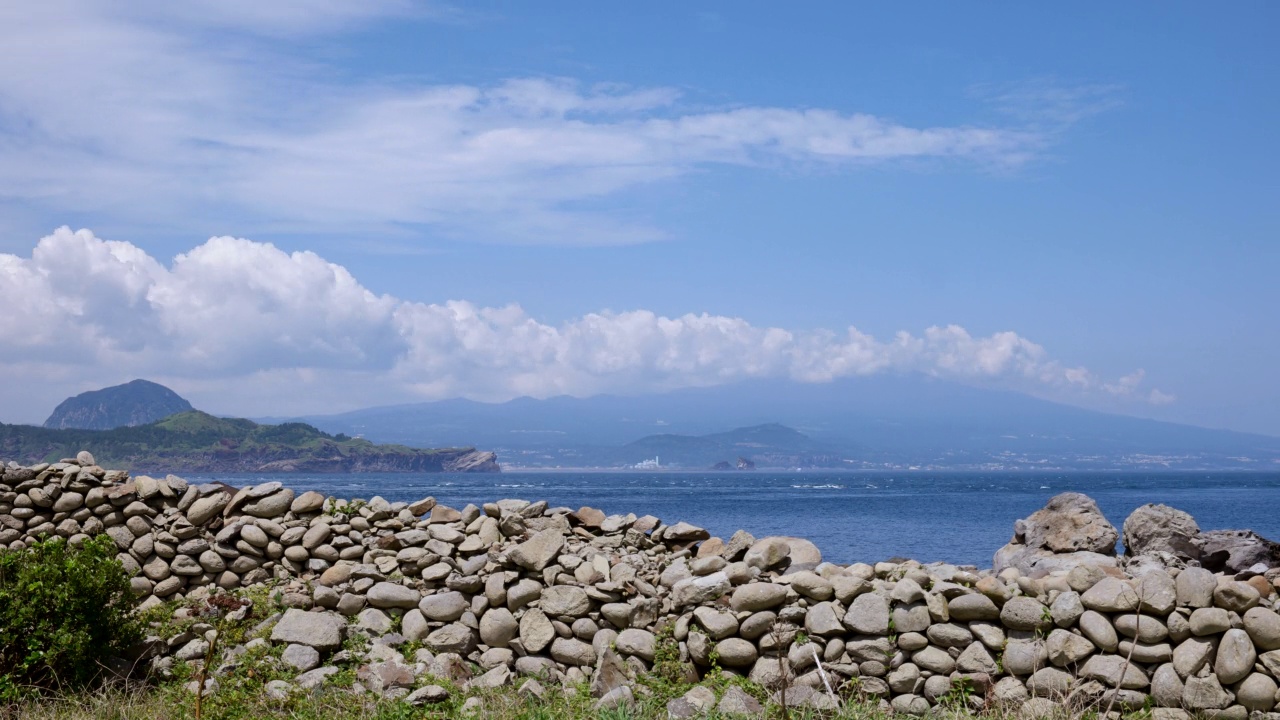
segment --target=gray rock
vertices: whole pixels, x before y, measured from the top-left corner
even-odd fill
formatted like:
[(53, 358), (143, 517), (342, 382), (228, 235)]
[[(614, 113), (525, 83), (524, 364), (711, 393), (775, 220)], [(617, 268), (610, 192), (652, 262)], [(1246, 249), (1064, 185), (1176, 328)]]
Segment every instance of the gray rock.
[(385, 582), (378, 582), (365, 593), (368, 604), (376, 608), (394, 608), (411, 609), (418, 605), (421, 598), (420, 593), (413, 589), (397, 583)]
[(956, 669), (963, 673), (983, 673), (993, 676), (998, 674), (999, 668), (991, 653), (982, 643), (974, 642), (967, 646), (956, 659)]
[(1055, 629), (1050, 633), (1046, 642), (1046, 648), (1048, 659), (1051, 663), (1059, 667), (1065, 667), (1079, 663), (1093, 653), (1097, 648), (1090, 640), (1062, 629)]
[(657, 649), (657, 640), (653, 633), (643, 629), (629, 628), (619, 633), (615, 641), (615, 646), (618, 652), (624, 655), (631, 655), (639, 657), (647, 662), (653, 662)]
[(1190, 567), (1181, 571), (1175, 581), (1177, 597), (1177, 605), (1185, 607), (1202, 608), (1213, 607), (1213, 593), (1217, 586), (1217, 580), (1213, 573), (1203, 568)]
[(1152, 676), (1151, 687), (1151, 695), (1157, 705), (1163, 707), (1181, 707), (1184, 690), (1184, 682), (1171, 663), (1166, 663), (1158, 667)]
[(1038, 639), (1011, 639), (1006, 644), (1003, 656), (1003, 663), (1005, 671), (1016, 676), (1030, 675), (1039, 669), (1046, 666), (1048, 657), (1045, 641)]
[(272, 518), (282, 515), (287, 512), (294, 499), (294, 493), (292, 489), (284, 488), (264, 497), (246, 503), (241, 509), (244, 514), (262, 518)]
[(1221, 584), (1214, 590), (1214, 605), (1232, 612), (1241, 613), (1259, 604), (1261, 597), (1257, 590), (1245, 582), (1234, 581)]
[(1246, 611), (1243, 617), (1243, 627), (1258, 650), (1267, 651), (1280, 649), (1280, 615), (1271, 610), (1260, 607), (1255, 607)]
[(535, 607), (526, 611), (519, 621), (519, 635), (522, 646), (527, 652), (537, 654), (548, 646), (556, 636), (554, 627), (543, 611)]
[(222, 492), (215, 493), (198, 499), (188, 508), (186, 514), (187, 520), (193, 525), (198, 526), (203, 525), (222, 513), (228, 502), (228, 496)]
[(305, 645), (321, 651), (331, 651), (340, 647), (342, 640), (342, 629), (346, 622), (339, 616), (326, 612), (321, 613), (309, 612), (293, 608), (286, 610), (282, 618), (272, 629), (271, 640), (276, 642)]
[(809, 608), (805, 618), (805, 629), (809, 634), (821, 637), (827, 637), (840, 635), (844, 633), (844, 628), (838, 612), (838, 605), (828, 602), (821, 602)]
[(340, 672), (339, 668), (334, 666), (324, 666), (301, 674), (294, 678), (294, 684), (298, 687), (305, 690), (312, 690), (323, 685), (326, 678)]
[(1232, 704), (1234, 696), (1223, 689), (1217, 677), (1211, 674), (1205, 677), (1193, 677), (1186, 679), (1182, 700), (1182, 704), (1185, 709), (1195, 712), (1207, 710), (1224, 709)]
[(450, 622), (457, 620), (470, 608), (470, 603), (462, 593), (455, 591), (448, 591), (423, 597), (418, 603), (418, 609), (426, 619), (433, 621)]
[(1193, 612), (1189, 620), (1190, 629), (1193, 635), (1198, 636), (1213, 635), (1224, 632), (1232, 627), (1230, 615), (1224, 608), (1199, 608)]
[(955, 668), (955, 661), (946, 651), (935, 647), (930, 646), (914, 653), (911, 657), (913, 663), (921, 668), (935, 673), (950, 674)]
[(1201, 533), (1199, 537), (1202, 546), (1200, 560), (1203, 567), (1214, 572), (1241, 573), (1260, 563), (1268, 568), (1280, 565), (1280, 546), (1248, 530), (1216, 530)]
[(1162, 504), (1148, 504), (1135, 509), (1123, 524), (1125, 555), (1134, 556), (1154, 552), (1168, 553), (1183, 560), (1197, 560), (1200, 555), (1200, 548), (1196, 540), (1200, 530), (1193, 517), (1187, 513)]
[(957, 596), (948, 602), (948, 611), (951, 618), (958, 621), (996, 620), (1000, 619), (1000, 611), (991, 599), (983, 595), (974, 593)]
[[(738, 587), (734, 592), (729, 603), (735, 612), (756, 612), (773, 608), (782, 604), (786, 601), (787, 590), (785, 586), (769, 583), (750, 583)], [(887, 605), (886, 607), (886, 627), (887, 625)]]
[(476, 646), (476, 636), (474, 631), (464, 625), (453, 623), (444, 626), (430, 633), (422, 644), (434, 653), (455, 653), (461, 655), (468, 655)]
[(1262, 673), (1251, 673), (1235, 688), (1236, 702), (1252, 712), (1269, 712), (1275, 707), (1277, 693), (1280, 689), (1273, 679)]
[(528, 540), (518, 545), (510, 551), (508, 557), (515, 564), (528, 570), (539, 572), (546, 568), (559, 553), (564, 544), (565, 536), (557, 529), (546, 529), (536, 533)]
[(1098, 681), (1108, 688), (1117, 688), (1139, 690), (1147, 688), (1150, 684), (1149, 679), (1141, 668), (1122, 657), (1115, 655), (1094, 655), (1088, 659), (1079, 671), (1080, 677)]
[(1070, 673), (1055, 667), (1047, 667), (1036, 671), (1027, 680), (1026, 687), (1032, 696), (1045, 698), (1060, 699), (1067, 697), (1073, 687), (1075, 680)]
[(707, 607), (699, 607), (694, 610), (693, 615), (695, 620), (706, 632), (711, 639), (718, 640), (734, 635), (739, 630), (739, 622), (732, 614)]
[(1083, 635), (1096, 646), (1105, 652), (1113, 652), (1117, 649), (1119, 641), (1115, 628), (1105, 616), (1095, 611), (1089, 610), (1082, 614), (1079, 620), (1079, 627)]
[(1049, 550), (1055, 553), (1066, 553), (1084, 551), (1113, 555), (1119, 534), (1100, 511), (1094, 501), (1086, 495), (1068, 492), (1052, 497), (1045, 507), (1015, 524), (1015, 536), (1025, 545), (1032, 548)]
[(428, 685), (414, 691), (404, 698), (404, 702), (415, 707), (431, 704), (437, 704), (448, 700), (449, 696), (447, 689), (439, 685)]
[(1135, 639), (1140, 642), (1149, 644), (1158, 643), (1168, 638), (1169, 633), (1165, 624), (1156, 618), (1148, 615), (1123, 614), (1116, 617), (1114, 623), (1116, 630), (1124, 636)]
[(1225, 632), (1220, 640), (1214, 662), (1214, 669), (1219, 680), (1226, 686), (1244, 679), (1252, 670), (1257, 657), (1254, 646), (1247, 633), (1240, 629), (1230, 629)]
[(755, 664), (758, 654), (755, 645), (748, 641), (738, 638), (728, 638), (716, 644), (715, 649), (719, 656), (720, 663), (726, 667), (747, 667)]
[(715, 572), (708, 575), (686, 578), (674, 583), (671, 594), (672, 602), (678, 607), (682, 607), (710, 602), (726, 594), (732, 589), (732, 585), (726, 573), (722, 572)]
[(1046, 606), (1034, 598), (1020, 596), (1012, 598), (1005, 603), (1001, 610), (1000, 617), (1001, 622), (1008, 628), (1025, 631), (1036, 631), (1047, 630), (1052, 623), (1052, 619)]
[(546, 589), (542, 592), (539, 602), (543, 612), (552, 617), (566, 617), (575, 618), (585, 616), (591, 609), (591, 602), (585, 590), (579, 587), (571, 586), (554, 586)]
[(479, 628), (481, 640), (484, 644), (497, 648), (507, 648), (509, 643), (519, 635), (519, 624), (512, 613), (504, 607), (491, 608), (481, 617)]
[(738, 686), (734, 685), (727, 689), (716, 707), (717, 712), (724, 716), (759, 716), (762, 710), (758, 702)]
[(1081, 599), (1082, 604), (1088, 609), (1100, 612), (1131, 612), (1139, 606), (1139, 596), (1135, 588), (1127, 582), (1114, 577), (1105, 577), (1082, 594)]
[(594, 660), (594, 651), (591, 645), (575, 639), (569, 638), (557, 637), (551, 644), (550, 656), (556, 661), (571, 666), (591, 666)]
[(870, 635), (884, 635), (888, 633), (890, 614), (888, 600), (882, 596), (873, 594), (864, 594), (855, 598), (848, 611), (843, 618), (843, 624), (855, 633)]
[(1183, 641), (1173, 651), (1172, 664), (1179, 676), (1184, 679), (1197, 674), (1205, 666), (1216, 651), (1217, 639), (1205, 637), (1193, 637)]
[(1055, 625), (1060, 628), (1068, 628), (1075, 624), (1085, 610), (1081, 602), (1079, 593), (1074, 591), (1061, 592), (1050, 607), (1050, 613)]
[(307, 672), (319, 666), (320, 662), (319, 652), (311, 646), (299, 644), (289, 644), (283, 652), (281, 658), (284, 663), (299, 672)]

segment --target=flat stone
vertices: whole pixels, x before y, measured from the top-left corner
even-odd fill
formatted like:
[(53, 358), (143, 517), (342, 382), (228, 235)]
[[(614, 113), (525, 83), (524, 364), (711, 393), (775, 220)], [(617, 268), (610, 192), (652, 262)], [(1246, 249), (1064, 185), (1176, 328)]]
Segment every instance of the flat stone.
[(1087, 660), (1079, 672), (1080, 677), (1096, 680), (1108, 688), (1117, 688), (1140, 690), (1149, 687), (1149, 679), (1141, 668), (1127, 661), (1122, 657), (1114, 655), (1094, 655)]
[(290, 505), (290, 509), (295, 515), (316, 512), (320, 511), (323, 507), (325, 499), (324, 495), (315, 491), (307, 491), (295, 498)]
[(526, 611), (519, 621), (519, 636), (522, 645), (527, 652), (535, 654), (540, 652), (548, 646), (556, 636), (555, 628), (542, 610), (533, 608)]
[(1217, 642), (1215, 638), (1203, 637), (1191, 637), (1174, 647), (1172, 664), (1179, 676), (1184, 679), (1197, 674), (1209, 661), (1216, 651)]
[(729, 603), (735, 612), (755, 612), (776, 607), (784, 603), (786, 599), (787, 590), (785, 586), (769, 583), (751, 583), (737, 587)]
[(1001, 610), (1000, 619), (1005, 626), (1014, 630), (1035, 631), (1047, 630), (1052, 625), (1052, 619), (1046, 606), (1034, 598), (1021, 596), (1012, 598), (1005, 603)]
[(543, 612), (552, 617), (567, 617), (576, 618), (585, 616), (591, 609), (591, 602), (586, 591), (579, 587), (573, 586), (554, 586), (546, 589), (542, 592), (539, 602)]
[(321, 651), (331, 651), (340, 647), (342, 640), (342, 627), (346, 624), (340, 617), (327, 613), (315, 613), (291, 608), (286, 610), (282, 618), (272, 629), (271, 640), (276, 642), (305, 645)]
[(732, 588), (732, 584), (725, 572), (716, 572), (709, 575), (685, 578), (675, 583), (672, 588), (671, 597), (673, 604), (677, 607), (682, 607), (710, 602), (728, 593)]
[(866, 594), (856, 597), (843, 618), (843, 624), (856, 633), (868, 635), (884, 635), (888, 633), (889, 627), (890, 613), (888, 600), (882, 596), (873, 594)]
[(1050, 633), (1046, 642), (1046, 648), (1049, 661), (1059, 667), (1065, 667), (1077, 664), (1096, 651), (1097, 647), (1086, 638), (1062, 629), (1055, 629)]
[(457, 620), (470, 608), (470, 604), (462, 593), (455, 591), (449, 591), (423, 597), (418, 604), (418, 608), (425, 618), (432, 621), (451, 622)]
[(535, 533), (531, 538), (512, 549), (508, 555), (509, 559), (517, 565), (526, 569), (539, 572), (546, 568), (559, 553), (564, 544), (565, 537), (560, 531), (553, 529), (547, 529)]
[(397, 583), (387, 582), (378, 582), (365, 593), (368, 604), (376, 608), (394, 608), (411, 609), (418, 605), (421, 597), (418, 591)]
[(948, 603), (948, 611), (951, 618), (959, 621), (1000, 620), (1000, 610), (991, 599), (982, 594), (972, 593), (953, 597)]
[(1081, 595), (1081, 603), (1088, 609), (1100, 612), (1131, 612), (1139, 606), (1139, 597), (1135, 588), (1125, 581), (1111, 577), (1105, 577), (1092, 587)]

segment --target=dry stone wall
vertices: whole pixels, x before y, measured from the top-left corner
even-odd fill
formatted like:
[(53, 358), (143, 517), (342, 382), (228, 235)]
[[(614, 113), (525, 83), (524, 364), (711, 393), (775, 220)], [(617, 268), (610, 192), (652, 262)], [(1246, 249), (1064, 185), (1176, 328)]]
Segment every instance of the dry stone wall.
[[(42, 536), (60, 536), (75, 544), (100, 533), (112, 537), (144, 608), (267, 584), (276, 588), (286, 609), (262, 622), (258, 640), (224, 650), (223, 669), (255, 646), (282, 646), (278, 660), (298, 673), (270, 690), (282, 694), (321, 687), (345, 665), (355, 665), (361, 688), (421, 703), (439, 701), (447, 691), (421, 678), (447, 678), (470, 689), (518, 685), (523, 692), (542, 693), (549, 683), (587, 681), (602, 705), (628, 703), (656, 662), (680, 662), (691, 681), (717, 668), (786, 694), (790, 704), (824, 708), (855, 695), (885, 703), (899, 713), (919, 715), (942, 703), (1013, 706), (1035, 716), (1068, 704), (1118, 710), (1153, 706), (1159, 719), (1275, 717), (1280, 672), (1280, 615), (1277, 611), (1276, 572), (1264, 564), (1216, 573), (1198, 565), (1199, 529), (1169, 507), (1144, 507), (1124, 532), (1145, 553), (1116, 557), (1117, 533), (1087, 497), (1068, 493), (1016, 526), (1013, 541), (995, 555), (995, 570), (911, 562), (841, 565), (823, 562), (818, 548), (799, 538), (754, 538), (744, 531), (722, 540), (691, 524), (511, 499), (457, 509), (434, 502), (352, 501), (293, 491), (274, 482), (242, 489), (106, 471), (83, 453), (63, 462), (26, 467), (10, 463), (0, 476), (0, 546), (18, 550)], [(206, 631), (149, 639), (144, 655), (155, 674), (204, 658), (210, 638)], [(753, 698), (736, 690), (719, 697), (698, 687), (669, 706), (672, 717), (691, 717), (715, 706), (727, 714), (759, 712)], [(355, 655), (342, 647), (351, 636), (367, 637), (370, 649)], [(411, 658), (397, 650), (409, 641), (421, 644)]]

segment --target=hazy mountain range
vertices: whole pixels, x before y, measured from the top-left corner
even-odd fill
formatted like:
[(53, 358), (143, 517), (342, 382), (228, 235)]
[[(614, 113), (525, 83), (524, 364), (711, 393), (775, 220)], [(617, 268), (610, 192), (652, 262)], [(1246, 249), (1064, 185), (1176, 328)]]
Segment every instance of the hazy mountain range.
[[(881, 377), (812, 384), (777, 381), (757, 381), (644, 396), (557, 397), (543, 400), (522, 398), (499, 404), (454, 400), (370, 408), (346, 413), (298, 418), (326, 431), (421, 447), (473, 445), (497, 452), (506, 467), (620, 467), (665, 454), (665, 464), (699, 468), (742, 455), (763, 467), (922, 468), (990, 469), (1089, 468), (1280, 469), (1280, 438), (1166, 423), (1081, 409), (1014, 393), (981, 389), (919, 376)], [(737, 437), (753, 433), (768, 435), (768, 441), (755, 447)]]

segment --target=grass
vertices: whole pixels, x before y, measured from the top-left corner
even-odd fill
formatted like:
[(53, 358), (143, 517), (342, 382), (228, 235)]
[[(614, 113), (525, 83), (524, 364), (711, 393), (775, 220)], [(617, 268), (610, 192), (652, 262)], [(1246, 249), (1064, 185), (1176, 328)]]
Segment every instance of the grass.
[[(266, 700), (262, 693), (248, 687), (230, 691), (225, 685), (216, 700), (205, 704), (204, 717), (213, 720), (244, 718), (267, 720), (407, 720), (469, 717), (463, 713), (460, 693), (440, 705), (415, 708), (398, 701), (382, 699), (367, 693), (358, 694), (336, 688), (314, 695), (299, 695), (283, 703)], [(156, 686), (115, 687), (0, 709), (0, 720), (182, 720), (194, 717), (192, 696), (175, 684)], [(664, 699), (639, 697), (633, 707), (598, 711), (586, 688), (576, 688), (572, 694), (549, 684), (544, 700), (523, 696), (511, 688), (477, 694), (485, 704), (473, 717), (499, 720), (668, 720)], [(893, 713), (870, 702), (848, 702), (839, 710), (825, 713), (805, 708), (789, 708), (789, 717), (798, 720), (889, 720)], [(994, 711), (977, 714), (962, 709), (938, 707), (930, 715), (931, 719), (960, 720), (979, 717), (994, 720), (1016, 720), (1016, 712)], [(1101, 716), (1098, 712), (1073, 713), (1060, 715), (1071, 720), (1092, 720)], [(781, 707), (766, 705), (763, 718), (781, 718)], [(699, 717), (709, 720), (730, 720), (714, 711)], [(1144, 720), (1151, 715), (1142, 712), (1125, 717)]]

